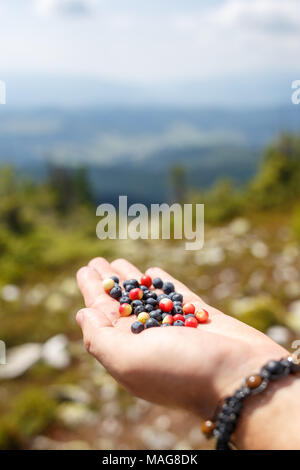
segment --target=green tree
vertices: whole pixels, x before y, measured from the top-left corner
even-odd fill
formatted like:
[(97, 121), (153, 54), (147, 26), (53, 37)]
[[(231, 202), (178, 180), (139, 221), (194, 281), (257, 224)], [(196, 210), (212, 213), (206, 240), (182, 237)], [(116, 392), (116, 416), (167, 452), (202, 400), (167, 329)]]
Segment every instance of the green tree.
[(248, 197), (252, 204), (261, 208), (270, 208), (295, 199), (300, 193), (300, 138), (292, 135), (282, 135), (279, 139), (272, 144), (266, 149), (261, 167), (253, 181), (250, 185)]

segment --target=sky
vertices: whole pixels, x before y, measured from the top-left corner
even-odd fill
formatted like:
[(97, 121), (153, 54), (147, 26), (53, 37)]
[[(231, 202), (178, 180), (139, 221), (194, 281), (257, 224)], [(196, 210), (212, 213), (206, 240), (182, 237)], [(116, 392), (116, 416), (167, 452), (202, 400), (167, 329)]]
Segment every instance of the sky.
[(183, 82), (211, 81), (214, 87), (232, 79), (235, 84), (239, 80), (263, 80), (272, 86), (272, 76), (277, 81), (281, 78), (291, 80), (300, 78), (299, 46), (300, 42), (300, 0), (119, 0), (3, 0), (0, 4), (0, 77), (46, 76), (82, 78), (128, 83), (145, 86)]

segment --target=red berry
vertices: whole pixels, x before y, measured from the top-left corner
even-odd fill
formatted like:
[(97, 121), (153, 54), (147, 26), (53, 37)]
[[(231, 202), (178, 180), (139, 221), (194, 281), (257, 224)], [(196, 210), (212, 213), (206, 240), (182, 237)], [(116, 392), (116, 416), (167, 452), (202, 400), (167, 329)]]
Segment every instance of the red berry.
[(170, 300), (172, 299), (164, 298), (159, 302), (159, 308), (164, 312), (170, 312), (173, 308), (173, 302)]
[(193, 304), (189, 303), (183, 306), (183, 310), (184, 314), (194, 314), (195, 312), (195, 306)]
[(174, 321), (174, 319), (172, 315), (169, 314), (165, 316), (162, 322), (162, 324), (168, 323), (168, 324), (172, 325)]
[(139, 288), (134, 288), (129, 291), (129, 296), (130, 300), (141, 300), (143, 296), (143, 291)]
[(197, 328), (198, 324), (198, 322), (196, 318), (194, 317), (190, 317), (185, 320), (185, 326), (188, 327)]
[(150, 288), (152, 284), (152, 280), (150, 276), (144, 275), (143, 275), (140, 280), (140, 284), (145, 286), (149, 288)]
[(199, 323), (206, 323), (208, 321), (209, 317), (209, 316), (208, 312), (204, 309), (199, 309), (195, 314), (195, 316)]
[(123, 317), (129, 316), (132, 312), (132, 308), (130, 304), (126, 303), (120, 305), (119, 310), (120, 316)]
[(183, 315), (179, 314), (175, 314), (173, 317), (174, 322), (176, 321), (180, 321), (185, 322), (185, 319)]

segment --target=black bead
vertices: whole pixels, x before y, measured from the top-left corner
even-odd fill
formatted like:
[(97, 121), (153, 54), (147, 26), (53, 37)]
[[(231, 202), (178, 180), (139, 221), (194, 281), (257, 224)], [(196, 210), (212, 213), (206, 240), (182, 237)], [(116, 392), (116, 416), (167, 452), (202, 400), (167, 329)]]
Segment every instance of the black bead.
[(157, 289), (161, 289), (163, 285), (163, 280), (162, 282), (161, 278), (158, 277), (152, 280), (152, 282), (153, 286)]
[(237, 420), (237, 415), (234, 413), (226, 414), (222, 412), (221, 412), (218, 417), (218, 421), (222, 422), (226, 424), (233, 423)]
[(263, 371), (266, 371), (269, 375), (269, 379), (271, 380), (275, 380), (283, 375), (285, 375), (286, 371), (286, 369), (284, 365), (279, 361), (272, 360), (267, 363), (265, 367), (264, 365)]
[(239, 413), (242, 407), (242, 401), (238, 400), (239, 399), (232, 397), (230, 397), (226, 399), (226, 403), (228, 407), (228, 411), (230, 411), (234, 413)]
[(235, 392), (234, 397), (235, 398), (238, 400), (242, 400), (249, 396), (251, 392), (249, 388), (245, 386)]
[(283, 364), (287, 367), (288, 367), (291, 373), (295, 373), (300, 372), (300, 364), (297, 364), (290, 355), (289, 357), (282, 361)]

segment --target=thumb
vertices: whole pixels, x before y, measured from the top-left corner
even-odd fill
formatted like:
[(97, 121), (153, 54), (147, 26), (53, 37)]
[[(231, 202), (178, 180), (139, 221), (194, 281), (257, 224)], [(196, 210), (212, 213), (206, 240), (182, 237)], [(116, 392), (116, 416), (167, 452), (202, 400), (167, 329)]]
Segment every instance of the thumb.
[(79, 311), (76, 316), (76, 320), (82, 329), (84, 344), (88, 352), (98, 359), (105, 367), (108, 367), (110, 362), (117, 356), (124, 343), (124, 339), (125, 332), (112, 326), (112, 325), (108, 318), (103, 314), (99, 314), (98, 310), (91, 308), (84, 308)]

